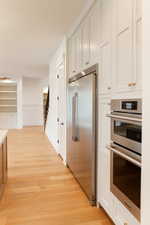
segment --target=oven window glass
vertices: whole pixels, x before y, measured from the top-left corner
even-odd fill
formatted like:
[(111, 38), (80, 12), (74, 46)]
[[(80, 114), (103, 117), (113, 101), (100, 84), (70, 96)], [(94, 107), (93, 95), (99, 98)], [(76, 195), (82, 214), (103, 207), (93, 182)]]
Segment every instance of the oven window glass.
[(114, 153), (113, 154), (113, 184), (125, 195), (139, 208), (140, 208), (141, 182), (141, 168), (125, 159), (119, 156), (118, 154)]
[(114, 123), (114, 133), (117, 135), (130, 139), (134, 141), (142, 143), (141, 142), (141, 135), (142, 137), (141, 133), (142, 131), (140, 130), (142, 130), (140, 125), (132, 124), (125, 122), (123, 122), (119, 120), (115, 120)]

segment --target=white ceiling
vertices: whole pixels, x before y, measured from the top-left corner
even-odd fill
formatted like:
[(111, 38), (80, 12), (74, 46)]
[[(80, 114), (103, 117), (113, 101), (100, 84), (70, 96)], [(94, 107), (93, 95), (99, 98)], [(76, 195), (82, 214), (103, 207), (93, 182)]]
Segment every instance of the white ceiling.
[(54, 51), (57, 47), (60, 41), (64, 35), (70, 28), (80, 14), (87, 1), (88, 0), (1, 0), (0, 3), (0, 75), (11, 75), (33, 77), (44, 77), (48, 75), (48, 63), (50, 56)]

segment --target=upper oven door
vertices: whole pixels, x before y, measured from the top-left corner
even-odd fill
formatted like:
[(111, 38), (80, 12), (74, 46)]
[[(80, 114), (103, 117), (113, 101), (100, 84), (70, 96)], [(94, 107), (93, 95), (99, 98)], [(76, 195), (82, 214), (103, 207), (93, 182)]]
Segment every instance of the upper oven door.
[(137, 153), (141, 154), (141, 150), (142, 134), (142, 130), (141, 123), (140, 121), (136, 121), (133, 119), (128, 119), (115, 116), (111, 116), (111, 135), (112, 141), (133, 151)]

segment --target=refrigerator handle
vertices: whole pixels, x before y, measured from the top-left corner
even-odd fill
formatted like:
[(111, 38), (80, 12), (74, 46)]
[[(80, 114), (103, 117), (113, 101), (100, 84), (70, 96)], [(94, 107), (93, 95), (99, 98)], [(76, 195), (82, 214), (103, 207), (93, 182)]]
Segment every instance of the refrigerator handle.
[(78, 135), (78, 122), (77, 124), (78, 116), (78, 93), (74, 93), (76, 94), (72, 97), (72, 140), (76, 142), (79, 140)]

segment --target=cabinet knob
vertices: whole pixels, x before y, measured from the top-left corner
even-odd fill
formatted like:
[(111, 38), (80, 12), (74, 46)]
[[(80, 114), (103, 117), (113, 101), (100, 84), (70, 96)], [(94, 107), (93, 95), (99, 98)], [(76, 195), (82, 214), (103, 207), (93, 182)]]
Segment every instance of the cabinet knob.
[(76, 73), (76, 71), (74, 70), (71, 72)]
[(136, 83), (132, 83), (132, 86), (136, 86)]
[(88, 63), (90, 62), (86, 62), (86, 65), (90, 64)]
[(131, 87), (132, 85), (132, 83), (128, 83), (128, 86)]
[(106, 89), (111, 90), (111, 87), (110, 86)]

